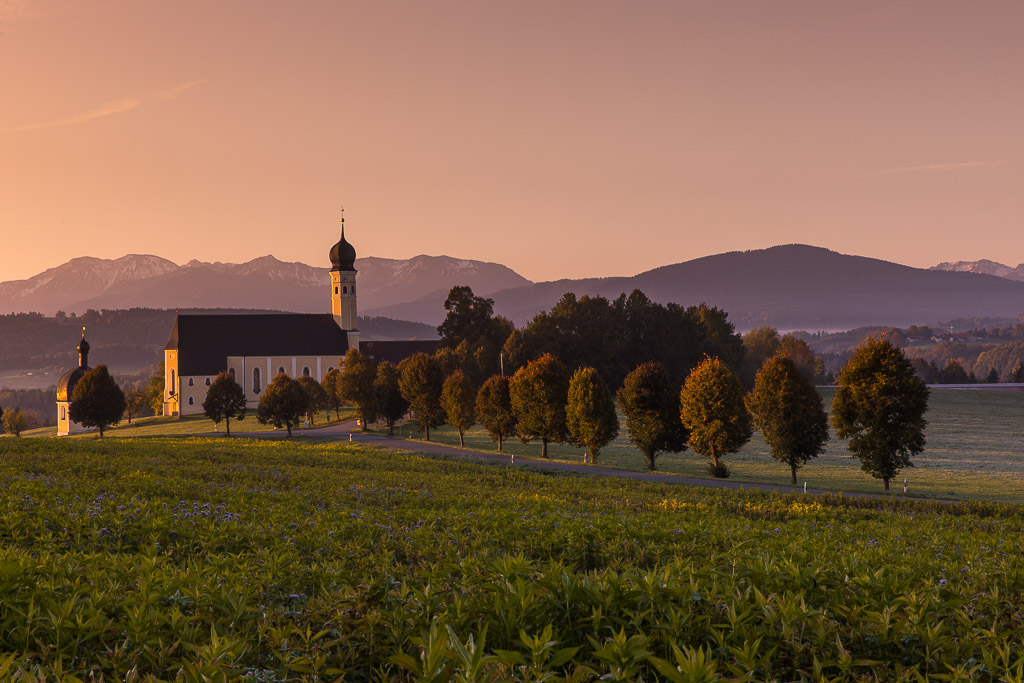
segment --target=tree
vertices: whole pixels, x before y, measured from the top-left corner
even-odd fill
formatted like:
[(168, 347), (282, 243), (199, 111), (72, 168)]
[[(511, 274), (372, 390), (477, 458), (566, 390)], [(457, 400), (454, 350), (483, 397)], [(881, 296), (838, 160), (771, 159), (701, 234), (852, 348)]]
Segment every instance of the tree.
[[(451, 289), (444, 304), (447, 313), (445, 319), (438, 328), (442, 348), (456, 349), (465, 346), (459, 355), (462, 360), (462, 368), (472, 380), (479, 382), (483, 376), (498, 369), (498, 355), (514, 327), (510, 321), (500, 316), (493, 316), (493, 300), (474, 295), (469, 286), (456, 286)], [(478, 373), (465, 366), (467, 357), (471, 357), (479, 369)]]
[(1008, 382), (1013, 383), (1024, 383), (1024, 361), (1015, 368), (1008, 378)]
[(138, 417), (150, 404), (150, 396), (148, 390), (143, 390), (140, 386), (133, 385), (124, 391), (126, 404), (125, 415), (130, 425), (133, 416)]
[(377, 368), (377, 373), (373, 385), (376, 403), (380, 416), (386, 421), (389, 436), (393, 436), (395, 422), (400, 419), (409, 409), (409, 404), (401, 394), (399, 379), (400, 375), (397, 367), (388, 361), (382, 361)]
[(824, 367), (815, 356), (807, 343), (791, 334), (787, 334), (781, 338), (776, 354), (790, 359), (805, 378), (812, 382), (818, 381), (818, 375), (823, 373)]
[(460, 447), (464, 447), (464, 432), (476, 423), (475, 406), (475, 392), (469, 380), (462, 371), (457, 371), (447, 377), (443, 385), (441, 402), (447, 417), (447, 422), (457, 429), (460, 439)]
[(708, 357), (690, 373), (680, 394), (680, 414), (683, 424), (689, 431), (689, 444), (696, 453), (712, 459), (707, 471), (716, 477), (728, 477), (728, 469), (720, 461), (721, 456), (738, 450), (752, 437), (752, 424), (750, 415), (744, 404), (744, 389), (738, 378), (720, 359)]
[(614, 400), (608, 386), (593, 367), (579, 368), (570, 380), (568, 391), (566, 410), (566, 421), (571, 443), (577, 447), (584, 447), (588, 450), (584, 457), (584, 462), (595, 463), (602, 449), (618, 435), (619, 427)]
[(569, 438), (566, 423), (566, 407), (569, 379), (565, 366), (551, 354), (546, 354), (516, 372), (509, 384), (511, 403), (517, 418), (517, 430), (524, 442), (540, 438), (542, 445), (541, 457), (548, 458), (547, 446), (550, 442), (563, 443)]
[(639, 366), (627, 375), (618, 393), (619, 404), (625, 416), (629, 439), (644, 457), (648, 470), (655, 470), (658, 455), (663, 452), (678, 453), (686, 449), (687, 433), (680, 420), (678, 406), (678, 392), (673, 389), (661, 363), (649, 362)]
[(831, 421), (840, 438), (849, 439), (848, 450), (862, 461), (861, 469), (884, 482), (884, 490), (889, 491), (889, 483), (903, 468), (912, 466), (911, 457), (923, 452), (925, 444), (924, 432), (927, 422), (924, 418), (930, 393), (924, 382), (915, 375), (911, 364), (900, 349), (885, 341), (870, 339), (857, 349), (838, 376), (838, 386), (833, 399)]
[(226, 434), (230, 437), (230, 419), (234, 418), (240, 420), (244, 419), (246, 408), (246, 400), (243, 389), (228, 372), (222, 371), (216, 377), (209, 388), (202, 405), (205, 415), (212, 420), (215, 424), (219, 424), (221, 420), (225, 420)]
[(368, 424), (376, 419), (376, 409), (373, 383), (376, 376), (376, 369), (370, 359), (355, 348), (350, 348), (342, 360), (342, 370), (338, 381), (339, 395), (343, 400), (353, 403), (360, 418), (363, 432), (368, 431)]
[(778, 330), (769, 326), (762, 326), (752, 330), (743, 336), (744, 356), (744, 361), (742, 369), (742, 379), (745, 386), (753, 386), (755, 378), (762, 365), (778, 351), (780, 340)]
[(401, 394), (409, 404), (417, 422), (418, 431), (425, 433), (426, 440), (430, 441), (430, 429), (444, 424), (445, 414), (440, 402), (444, 379), (441, 368), (433, 357), (425, 353), (417, 353), (403, 360), (398, 367), (400, 375), (399, 384)]
[(999, 383), (1000, 380), (998, 371), (993, 367), (986, 376), (985, 383), (992, 384)]
[[(307, 404), (307, 409), (311, 426), (315, 421), (315, 413), (328, 407), (329, 399), (327, 393), (321, 384), (311, 377), (307, 376), (303, 376), (297, 379), (306, 396)], [(329, 410), (327, 416), (329, 421)]]
[(118, 423), (126, 409), (125, 395), (110, 375), (106, 365), (101, 364), (85, 373), (77, 383), (72, 394), (69, 412), (70, 419), (88, 428), (93, 427), (98, 428), (101, 439), (105, 428)]
[(938, 384), (965, 384), (972, 383), (971, 378), (961, 363), (955, 359), (950, 359), (939, 374)]
[(300, 424), (302, 416), (306, 411), (307, 403), (306, 395), (298, 381), (291, 378), (285, 373), (279, 373), (265, 389), (259, 401), (257, 409), (257, 421), (262, 424), (272, 424), (278, 429), (285, 427), (289, 438), (292, 434), (292, 428)]
[(322, 385), (325, 391), (327, 398), (327, 405), (329, 409), (335, 410), (336, 418), (340, 420), (340, 408), (344, 401), (341, 397), (340, 392), (340, 380), (341, 374), (338, 369), (333, 368), (327, 372), (322, 381)]
[(477, 395), (476, 404), (476, 411), (480, 423), (488, 433), (493, 440), (497, 442), (499, 452), (503, 451), (503, 439), (515, 435), (516, 419), (512, 409), (508, 378), (496, 375), (488, 379), (481, 387)]
[(767, 361), (758, 373), (752, 393), (746, 397), (746, 405), (756, 426), (761, 432), (775, 459), (788, 464), (791, 470), (791, 481), (795, 486), (797, 469), (811, 459), (823, 453), (829, 438), (828, 417), (821, 398), (814, 386), (799, 370), (791, 359), (781, 356), (775, 356)]
[(8, 409), (5, 413), (2, 411), (4, 429), (5, 433), (16, 437), (20, 437), (21, 432), (27, 430), (28, 422), (26, 417), (19, 407), (12, 410)]
[(148, 383), (147, 394), (148, 402), (155, 415), (159, 415), (163, 412), (163, 407), (165, 383), (165, 364), (162, 359), (151, 375)]

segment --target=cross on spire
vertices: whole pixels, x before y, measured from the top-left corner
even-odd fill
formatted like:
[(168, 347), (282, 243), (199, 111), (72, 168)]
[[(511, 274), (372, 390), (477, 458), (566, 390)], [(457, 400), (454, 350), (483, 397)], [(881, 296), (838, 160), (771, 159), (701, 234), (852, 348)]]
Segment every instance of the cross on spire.
[(344, 237), (344, 208), (343, 206), (340, 210), (341, 216), (340, 220), (341, 226), (341, 235), (343, 239)]

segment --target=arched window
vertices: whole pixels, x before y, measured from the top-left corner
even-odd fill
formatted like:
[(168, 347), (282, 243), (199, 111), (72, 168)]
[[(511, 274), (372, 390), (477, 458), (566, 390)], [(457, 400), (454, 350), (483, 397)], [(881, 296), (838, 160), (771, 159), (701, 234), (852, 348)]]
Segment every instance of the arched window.
[(253, 368), (252, 379), (253, 392), (257, 394), (261, 392), (261, 376), (260, 369), (257, 367)]
[(339, 289), (336, 285), (334, 288), (334, 294), (338, 294), (339, 293)]
[(232, 367), (228, 369), (228, 373), (230, 377), (234, 380), (235, 378), (235, 369)]
[(306, 377), (310, 377), (311, 373), (310, 369), (308, 366), (304, 366), (302, 372), (303, 376)]
[(284, 366), (279, 366), (277, 371), (279, 375), (280, 374), (285, 374), (285, 370)]
[(175, 370), (172, 368), (170, 372), (170, 380), (169, 395), (173, 396), (175, 393), (176, 381)]
[(194, 382), (193, 378), (190, 377), (188, 380), (188, 386), (194, 386)]
[(334, 366), (333, 366), (329, 366), (327, 371), (328, 373), (336, 369), (335, 368)]
[(354, 296), (356, 292), (355, 285), (355, 284), (352, 285), (352, 286), (351, 292)]
[(348, 287), (346, 286), (344, 287), (343, 288), (343, 293), (346, 294), (348, 293)]
[(208, 376), (206, 379), (205, 377), (205, 384), (206, 386), (210, 386), (211, 384), (211, 380)]
[(60, 419), (65, 421), (66, 417), (66, 406), (61, 405), (61, 409), (60, 414)]
[(188, 399), (188, 404), (190, 405), (194, 405), (194, 397), (190, 396)]

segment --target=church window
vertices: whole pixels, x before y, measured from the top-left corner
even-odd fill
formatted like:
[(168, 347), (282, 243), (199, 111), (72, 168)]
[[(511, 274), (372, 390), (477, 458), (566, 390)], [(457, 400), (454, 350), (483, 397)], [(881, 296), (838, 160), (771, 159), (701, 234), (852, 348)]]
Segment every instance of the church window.
[(253, 376), (253, 392), (257, 394), (261, 392), (261, 375), (259, 367), (253, 369), (252, 378)]
[(329, 366), (327, 371), (330, 372), (334, 370), (336, 368), (333, 366)]
[(280, 374), (285, 374), (285, 370), (284, 366), (279, 366), (277, 371), (279, 375)]
[(348, 293), (348, 287), (346, 286), (344, 287), (343, 288), (343, 293), (346, 294)]
[(352, 285), (352, 286), (351, 292), (354, 296), (356, 292), (355, 285), (355, 284)]
[(310, 377), (311, 373), (311, 371), (309, 367), (308, 366), (304, 366), (302, 372), (303, 376), (306, 377)]
[(339, 293), (339, 289), (336, 285), (334, 288), (334, 293), (337, 294)]
[(66, 419), (66, 408), (65, 406), (61, 406), (60, 417), (61, 421)]
[(172, 368), (170, 372), (170, 384), (169, 395), (173, 396), (175, 392), (176, 380), (175, 374), (175, 370)]
[(206, 379), (205, 377), (205, 384), (206, 386), (210, 386), (211, 384), (211, 380), (208, 376)]
[(193, 378), (190, 377), (188, 380), (188, 386), (194, 386), (194, 382)]
[(228, 373), (230, 377), (231, 377), (233, 381), (235, 378), (235, 369), (232, 367), (228, 369)]
[(194, 397), (189, 396), (191, 397), (188, 398), (188, 404), (190, 405), (194, 405)]

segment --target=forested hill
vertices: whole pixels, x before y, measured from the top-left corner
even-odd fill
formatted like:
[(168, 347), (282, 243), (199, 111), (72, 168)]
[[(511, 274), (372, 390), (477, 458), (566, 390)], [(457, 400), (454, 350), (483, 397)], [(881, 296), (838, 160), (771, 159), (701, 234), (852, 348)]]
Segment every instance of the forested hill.
[[(566, 292), (612, 297), (638, 288), (656, 302), (689, 305), (704, 302), (728, 311), (730, 319), (740, 331), (767, 324), (783, 329), (841, 330), (870, 325), (906, 326), (958, 318), (1011, 317), (1024, 313), (1024, 283), (984, 274), (920, 269), (876, 259), (847, 255), (807, 245), (786, 245), (760, 250), (725, 253), (662, 267), (633, 276), (545, 282), (494, 292), (495, 311), (522, 325), (539, 311), (549, 309)], [(424, 301), (378, 309), (378, 314), (437, 324), (444, 315), (441, 296), (438, 301)]]
[[(123, 310), (90, 310), (79, 316), (48, 317), (38, 313), (19, 313), (0, 316), (0, 369), (55, 369), (72, 367), (77, 361), (77, 347), (84, 325), (91, 348), (90, 364), (104, 363), (120, 370), (137, 368), (159, 362), (161, 355), (160, 351), (167, 342), (177, 311), (167, 309), (135, 308)], [(376, 317), (359, 317), (359, 325), (363, 339), (374, 340), (422, 338), (436, 338), (436, 329), (428, 325)], [(229, 309), (182, 309), (182, 313), (252, 313), (256, 311)]]

